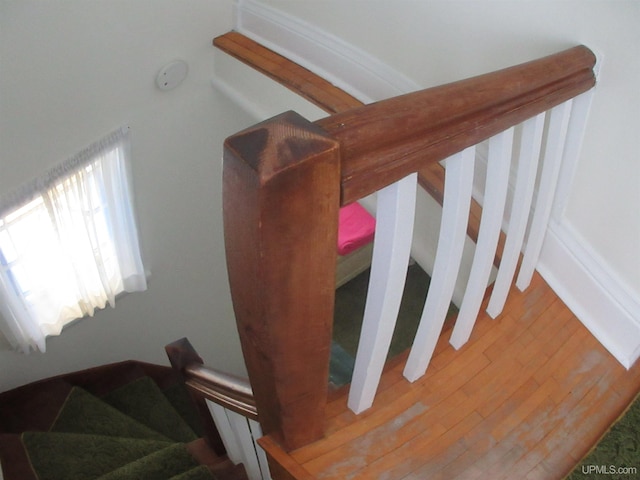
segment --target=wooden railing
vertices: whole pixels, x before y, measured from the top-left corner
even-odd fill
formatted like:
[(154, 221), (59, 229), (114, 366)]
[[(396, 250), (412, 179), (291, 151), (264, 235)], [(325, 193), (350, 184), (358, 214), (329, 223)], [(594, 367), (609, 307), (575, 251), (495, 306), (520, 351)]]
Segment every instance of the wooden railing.
[(228, 409), (236, 412), (250, 419), (257, 420), (257, 412), (250, 384), (247, 379), (216, 370), (206, 366), (186, 337), (166, 345), (165, 350), (173, 368), (181, 374), (188, 389), (193, 393), (197, 392), (200, 396), (208, 399)]
[[(417, 338), (404, 375), (411, 381), (423, 373), (442, 324), (438, 311), (450, 298), (467, 221), (476, 144), (489, 140), (488, 171), (481, 225), (470, 279), (452, 341), (457, 348), (467, 340), (485, 291), (503, 219), (514, 134), (518, 141), (519, 174), (510, 223), (509, 261), (500, 263), (509, 287), (523, 242), (537, 169), (522, 166), (537, 164), (540, 148), (544, 151), (540, 186), (518, 284), (524, 288), (529, 270), (533, 272), (548, 220), (560, 163), (567, 151), (576, 152), (575, 148), (565, 148), (565, 138), (579, 138), (585, 119), (571, 113), (588, 101), (582, 94), (593, 88), (595, 57), (587, 47), (579, 46), (557, 54), (501, 71), (391, 99), (339, 113), (313, 123), (290, 111), (226, 139), (224, 157), (224, 219), (228, 268), (236, 319), (260, 422), (264, 432), (287, 449), (294, 449), (320, 439), (323, 434), (333, 310), (338, 208), (378, 191), (377, 229), (368, 302), (354, 375), (350, 405), (357, 413), (371, 404), (394, 324), (410, 248), (416, 173), (446, 159), (446, 172), (442, 226), (432, 285)], [(547, 133), (542, 136), (548, 111)], [(501, 309), (496, 299), (494, 313)], [(517, 215), (527, 218), (517, 223)]]
[(191, 344), (185, 337), (166, 346), (165, 350), (172, 366), (181, 376), (198, 410), (204, 429), (204, 438), (219, 456), (225, 454), (235, 464), (243, 463), (248, 480), (271, 480), (265, 452), (255, 443), (262, 435), (251, 387), (247, 380), (206, 366)]

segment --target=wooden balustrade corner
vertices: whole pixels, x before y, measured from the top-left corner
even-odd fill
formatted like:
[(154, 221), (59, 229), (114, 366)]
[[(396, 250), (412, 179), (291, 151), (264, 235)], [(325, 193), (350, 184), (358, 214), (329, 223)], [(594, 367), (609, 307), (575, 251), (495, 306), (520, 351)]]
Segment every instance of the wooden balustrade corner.
[(556, 54), (503, 70), (347, 110), (312, 123), (290, 111), (229, 137), (225, 143), (223, 180), (225, 243), (231, 291), (239, 334), (262, 430), (290, 451), (323, 437), (333, 310), (338, 207), (357, 200), (501, 132), (589, 90), (596, 83), (593, 71), (596, 56), (586, 47), (578, 46)]

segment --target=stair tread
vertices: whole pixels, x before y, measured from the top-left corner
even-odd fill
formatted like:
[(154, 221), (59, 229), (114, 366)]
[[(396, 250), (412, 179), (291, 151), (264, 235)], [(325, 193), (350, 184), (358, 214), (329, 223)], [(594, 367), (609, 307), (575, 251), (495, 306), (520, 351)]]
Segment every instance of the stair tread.
[(105, 402), (150, 428), (173, 440), (186, 443), (195, 440), (197, 436), (152, 379), (145, 376), (117, 389), (102, 397)]
[(206, 466), (200, 465), (178, 475), (173, 476), (168, 480), (215, 480), (216, 478), (209, 470)]
[(247, 473), (242, 463), (234, 465), (229, 459), (224, 465), (222, 464), (215, 467), (211, 469), (214, 475), (214, 478), (218, 480), (249, 480)]
[(81, 388), (73, 387), (65, 404), (50, 431), (108, 435), (118, 437), (126, 437), (167, 441), (168, 438), (127, 415)]
[(156, 451), (149, 454), (124, 465), (102, 476), (98, 477), (99, 480), (121, 480), (143, 478), (146, 480), (164, 480), (169, 477), (181, 474), (198, 466), (194, 459), (190, 456), (183, 443), (175, 443), (161, 450)]
[[(190, 395), (175, 373), (163, 367), (129, 361), (42, 380), (0, 394), (0, 463), (5, 480), (57, 480), (74, 478), (110, 480), (130, 478), (188, 480), (241, 478), (227, 475), (236, 471), (226, 458), (216, 456), (199, 436), (199, 418), (191, 403)], [(179, 458), (178, 468), (168, 466)], [(220, 469), (221, 477), (211, 468)]]
[(171, 404), (184, 420), (193, 432), (199, 437), (203, 437), (203, 428), (202, 421), (197, 410), (194, 406), (192, 398), (183, 383), (177, 383), (161, 390)]
[(213, 449), (209, 446), (204, 438), (198, 438), (198, 439), (187, 444), (186, 447), (192, 457), (196, 460), (198, 464), (206, 466), (213, 470), (219, 467), (227, 466), (229, 461), (227, 455), (218, 456)]
[(96, 478), (137, 459), (170, 446), (171, 442), (128, 438), (99, 435), (61, 432), (24, 432), (22, 436), (22, 440), (28, 453), (29, 459), (40, 480), (92, 479)]

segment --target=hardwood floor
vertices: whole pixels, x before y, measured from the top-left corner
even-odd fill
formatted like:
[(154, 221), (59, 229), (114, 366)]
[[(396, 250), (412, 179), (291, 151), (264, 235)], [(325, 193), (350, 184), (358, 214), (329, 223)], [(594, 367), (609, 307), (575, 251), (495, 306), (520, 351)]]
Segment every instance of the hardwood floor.
[[(457, 352), (448, 342), (450, 324), (440, 339), (432, 363), (425, 376), (412, 384), (402, 377), (404, 354), (389, 363), (372, 409), (356, 416), (346, 408), (346, 389), (336, 392), (327, 406), (327, 435), (325, 439), (290, 453), (286, 461), (309, 478), (324, 479), (515, 479), (562, 479), (589, 450), (640, 391), (640, 364), (626, 371), (595, 339), (557, 297), (537, 273), (531, 287), (524, 293), (513, 291), (503, 315), (494, 320), (484, 314), (480, 317), (469, 342)], [(277, 447), (267, 442), (271, 450)]]
[[(406, 353), (388, 363), (372, 408), (357, 416), (346, 408), (346, 388), (333, 393), (326, 409), (326, 438), (288, 454), (267, 436), (260, 442), (276, 462), (272, 467), (273, 478), (410, 480), (439, 479), (559, 479), (565, 476), (627, 407), (640, 390), (640, 364), (626, 371), (586, 329), (537, 273), (527, 292), (512, 291), (503, 314), (493, 321), (486, 313), (479, 317), (469, 342), (458, 351), (448, 344), (451, 324), (446, 325), (426, 375), (412, 384), (402, 377)], [(215, 45), (332, 113), (358, 106), (359, 102), (312, 73), (237, 33), (231, 33), (215, 39)], [(432, 176), (422, 172), (421, 185), (431, 192), (442, 189), (441, 171), (434, 171)]]

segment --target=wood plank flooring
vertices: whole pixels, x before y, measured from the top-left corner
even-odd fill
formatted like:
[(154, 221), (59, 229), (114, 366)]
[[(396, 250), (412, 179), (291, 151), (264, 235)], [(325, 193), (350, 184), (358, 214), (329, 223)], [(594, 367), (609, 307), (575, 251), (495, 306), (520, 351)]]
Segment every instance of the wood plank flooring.
[(537, 273), (531, 287), (524, 293), (513, 291), (503, 315), (494, 320), (482, 314), (469, 342), (458, 351), (449, 345), (450, 324), (444, 331), (426, 375), (412, 384), (401, 377), (406, 355), (397, 357), (389, 364), (372, 408), (357, 416), (346, 408), (346, 390), (337, 391), (327, 406), (327, 435), (325, 439), (285, 455), (289, 463), (311, 479), (386, 479), (390, 480), (445, 479), (561, 479), (576, 465), (640, 391), (640, 364), (627, 371), (607, 352), (566, 307)]
[[(333, 393), (326, 409), (326, 439), (290, 453), (283, 452), (268, 436), (260, 442), (277, 463), (272, 470), (274, 478), (410, 480), (437, 479), (559, 479), (564, 477), (618, 417), (640, 391), (640, 364), (626, 371), (595, 339), (554, 293), (537, 273), (527, 292), (512, 291), (503, 314), (496, 319), (481, 314), (468, 343), (458, 351), (448, 344), (451, 323), (445, 327), (426, 375), (412, 384), (402, 377), (406, 353), (388, 363), (372, 408), (357, 416), (346, 408), (346, 388)], [(300, 94), (331, 114), (361, 105), (359, 101), (305, 69), (233, 31), (214, 40), (216, 46)], [(441, 170), (420, 179), (422, 186), (433, 193), (443, 189)]]

